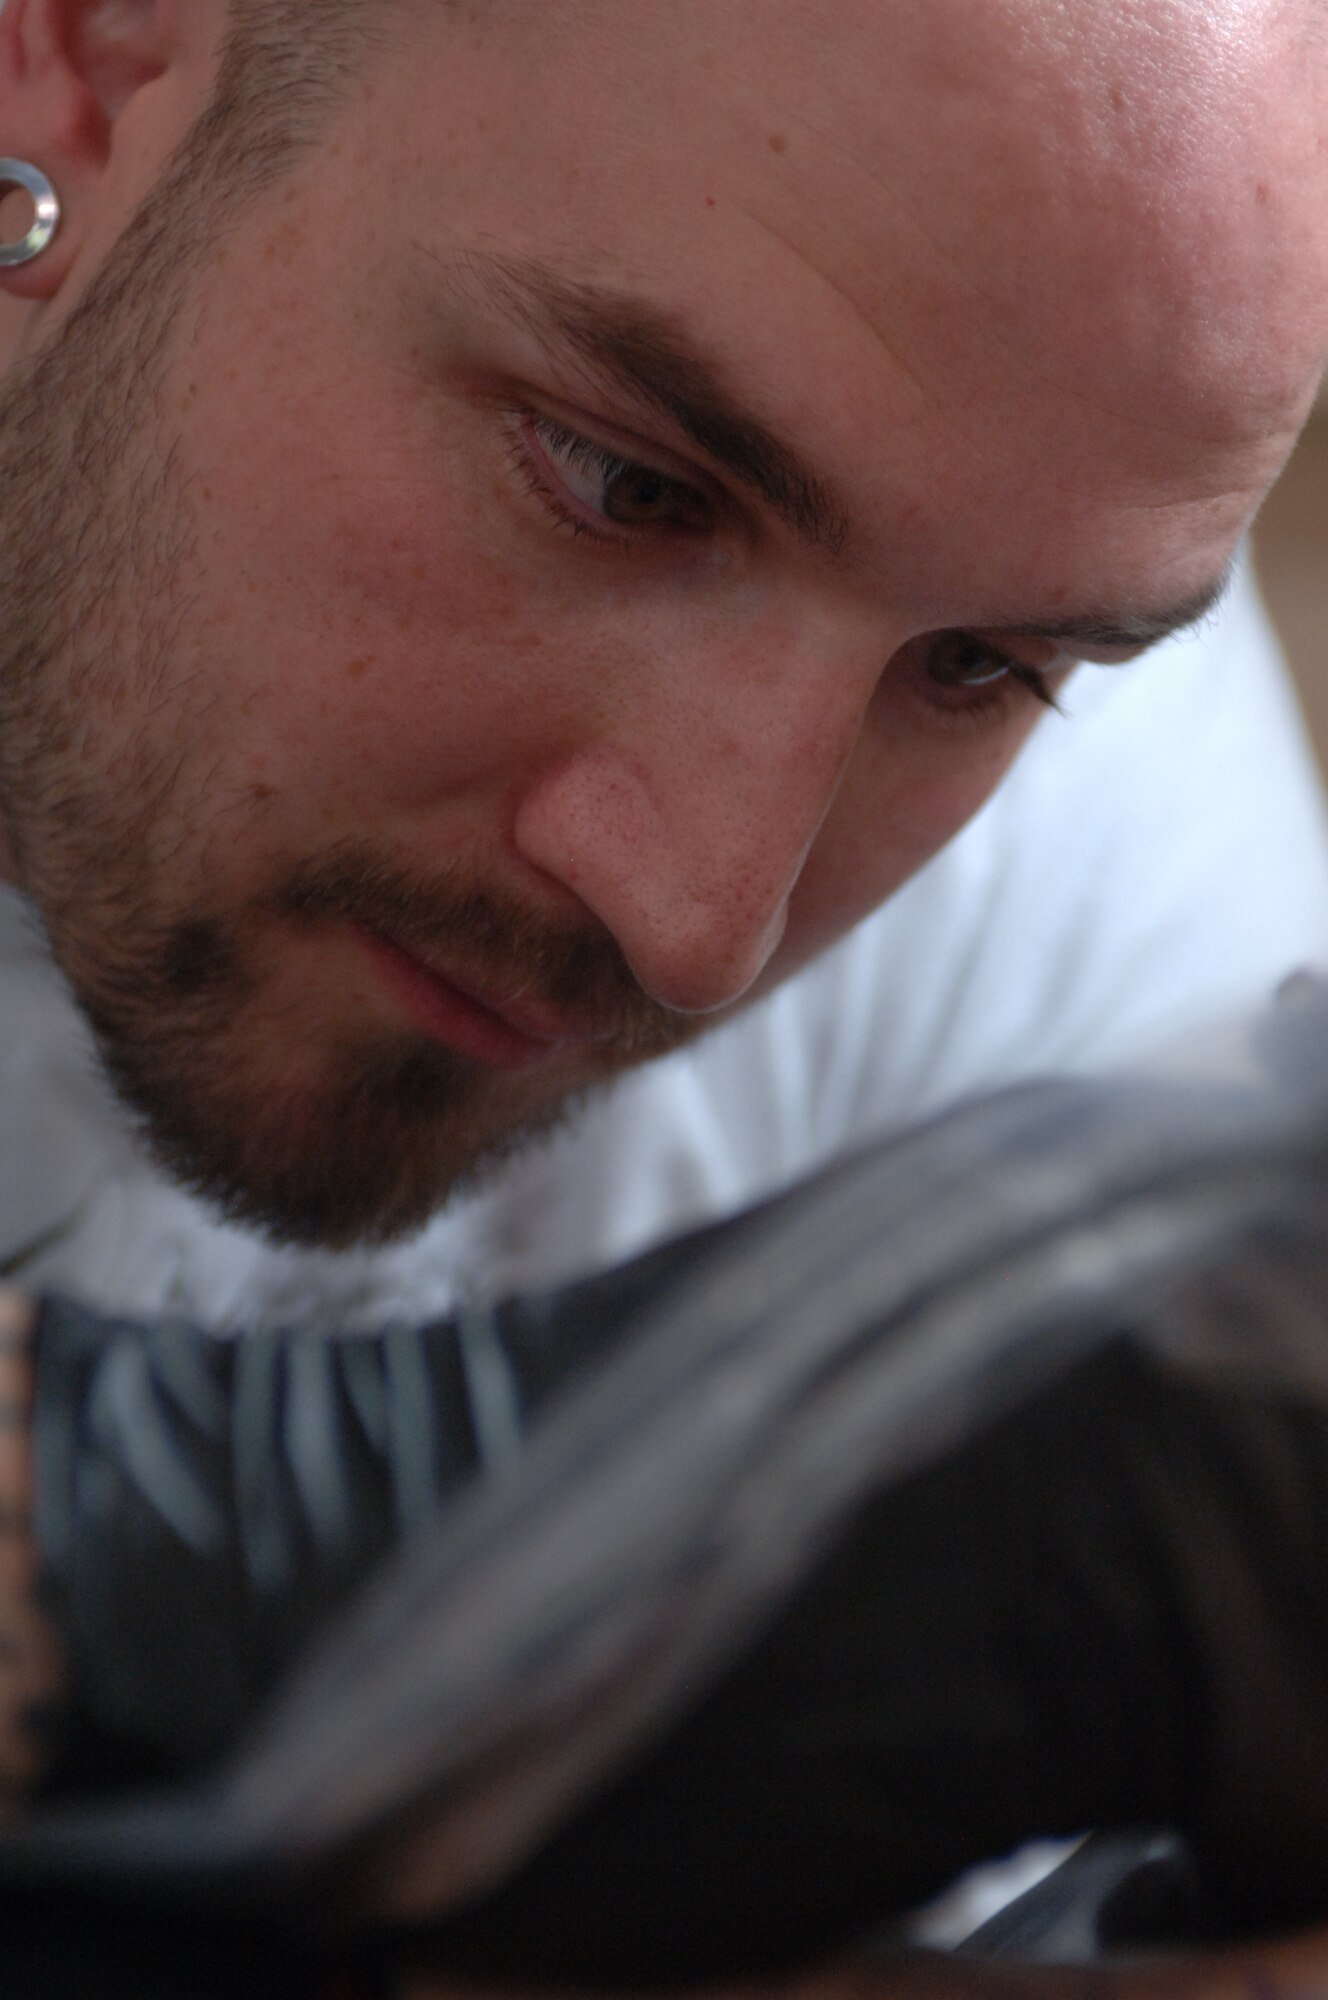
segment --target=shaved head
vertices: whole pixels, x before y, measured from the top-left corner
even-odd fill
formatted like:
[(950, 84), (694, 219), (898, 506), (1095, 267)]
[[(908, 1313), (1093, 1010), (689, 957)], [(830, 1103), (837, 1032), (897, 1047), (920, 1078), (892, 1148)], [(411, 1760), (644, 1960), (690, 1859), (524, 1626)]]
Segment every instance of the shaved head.
[[(1065, 165), (1058, 203), (1076, 217), (1105, 284), (1113, 262), (1150, 261), (1173, 321), (1179, 368), (1219, 422), (1236, 387), (1255, 424), (1264, 418), (1259, 389), (1270, 406), (1298, 394), (1321, 356), (1328, 311), (1328, 94), (1325, 88), (1324, 8), (1311, 0), (1120, 0), (1108, 8), (1033, 0), (1004, 0), (1004, 4), (968, 10), (942, 7), (936, 17), (956, 65), (966, 63), (977, 90), (999, 79), (1002, 117), (1036, 135), (1035, 152), (1054, 170), (1035, 185), (1043, 213), (1057, 202), (1054, 168)], [(992, 195), (994, 202), (1035, 193), (1010, 160), (1014, 185)], [(1096, 289), (1088, 260), (1078, 275), (1087, 296)], [(1013, 288), (1030, 275), (1016, 264), (1010, 269)]]
[[(58, 244), (11, 284), (0, 440), (0, 794), (10, 873), (36, 905), (117, 1082), (172, 1171), (247, 1221), (305, 1241), (369, 1240), (418, 1225), (465, 1176), (626, 1065), (679, 1044), (802, 966), (906, 882), (990, 796), (1076, 657), (1118, 658), (1211, 598), (1303, 418), (1328, 338), (1322, 10), (1179, 0), (558, 0), (198, 0), (189, 8), (137, 9), (139, 86), (95, 117), (76, 48), (0, 70), (16, 124), (68, 197)], [(10, 16), (10, 54), (38, 10)]]
[[(904, 201), (922, 184), (937, 194), (927, 225), (943, 253), (964, 262), (984, 237), (1002, 243), (1004, 276), (981, 299), (993, 318), (1011, 317), (1051, 252), (1062, 258), (1061, 332), (1086, 381), (1096, 376), (1095, 344), (1075, 338), (1075, 310), (1095, 316), (1113, 292), (1116, 264), (1152, 261), (1172, 323), (1178, 395), (1200, 424), (1229, 419), (1234, 391), (1256, 425), (1286, 406), (1298, 409), (1328, 346), (1328, 9), (1323, 0), (1116, 0), (1108, 8), (1082, 0), (843, 0), (833, 11), (843, 102), (859, 95), (873, 123), (884, 105), (897, 131), (887, 192)], [(463, 25), (547, 32), (547, 11), (521, 0), (319, 0), (230, 0), (230, 37), (218, 88), (217, 141), (238, 124), (246, 128), (246, 153), (232, 153), (235, 180), (272, 171), (389, 46), (412, 16), (450, 15)], [(759, 68), (762, 42), (823, 40), (822, 28), (769, 8), (728, 8), (742, 45), (741, 15), (751, 11), (750, 48)], [(594, 4), (561, 8), (552, 33), (604, 46)], [(1069, 235), (1081, 242), (1077, 265), (1062, 256)]]

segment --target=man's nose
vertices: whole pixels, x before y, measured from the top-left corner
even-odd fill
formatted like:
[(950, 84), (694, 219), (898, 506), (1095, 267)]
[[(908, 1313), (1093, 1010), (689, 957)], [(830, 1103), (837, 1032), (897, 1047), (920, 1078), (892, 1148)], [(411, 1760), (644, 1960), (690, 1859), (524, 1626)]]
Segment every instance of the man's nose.
[(571, 891), (614, 937), (642, 988), (657, 1001), (677, 1011), (707, 1013), (733, 1003), (757, 980), (785, 933), (789, 898), (839, 782), (857, 731), (829, 733), (824, 716), (773, 733), (769, 717), (749, 719), (745, 736), (700, 726), (689, 735), (684, 731), (665, 754), (650, 756), (607, 741), (578, 749), (548, 766), (526, 790), (513, 829), (522, 856)]

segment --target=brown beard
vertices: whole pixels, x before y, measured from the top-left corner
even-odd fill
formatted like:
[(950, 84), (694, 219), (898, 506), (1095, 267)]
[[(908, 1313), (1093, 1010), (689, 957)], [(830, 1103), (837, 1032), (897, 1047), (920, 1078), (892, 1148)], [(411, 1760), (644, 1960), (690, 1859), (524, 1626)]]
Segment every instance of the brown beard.
[[(314, 1082), (287, 1074), (280, 1038), (262, 1035), (264, 982), (248, 961), (242, 928), (192, 916), (161, 929), (140, 926), (120, 938), (75, 986), (120, 1096), (136, 1111), (155, 1154), (168, 1171), (228, 1214), (286, 1241), (328, 1246), (387, 1241), (421, 1227), (448, 1196), (475, 1185), (521, 1148), (559, 1128), (587, 1088), (533, 1105), (505, 1079), (409, 1031), (341, 1035), (322, 1052)], [(404, 947), (479, 969), (495, 989), (570, 1008), (605, 1035), (594, 1047), (594, 1085), (682, 1044), (702, 1025), (646, 998), (609, 935), (598, 930), (556, 930), (476, 889), (462, 889), (449, 878), (426, 884), (393, 873), (354, 847), (293, 873), (270, 900), (270, 912), (296, 931), (351, 923), (382, 934)]]

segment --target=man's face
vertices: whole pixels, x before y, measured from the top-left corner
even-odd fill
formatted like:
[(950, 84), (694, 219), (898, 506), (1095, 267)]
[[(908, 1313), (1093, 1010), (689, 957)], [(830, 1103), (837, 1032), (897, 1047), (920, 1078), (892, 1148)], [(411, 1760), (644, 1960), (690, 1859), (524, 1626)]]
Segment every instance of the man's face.
[[(1036, 72), (987, 87), (996, 50), (845, 4), (834, 36), (797, 4), (582, 0), (564, 8), (403, 6), (393, 44), (319, 142), (182, 286), (157, 392), (103, 422), (105, 361), (138, 339), (141, 300), (112, 298), (64, 336), (58, 427), (38, 382), (12, 392), (4, 440), (6, 565), (62, 558), (59, 603), (37, 604), (0, 664), (0, 760), (16, 865), (120, 1080), (175, 1169), (239, 1214), (295, 1239), (343, 1241), (418, 1225), (462, 1174), (625, 1065), (678, 1044), (788, 974), (887, 897), (955, 832), (998, 783), (1072, 656), (1118, 660), (1214, 581), (1291, 439), (1303, 373), (1271, 363), (1191, 241), (1132, 197), (1131, 160)], [(168, 151), (189, 91), (168, 75), (132, 132), (137, 159)]]

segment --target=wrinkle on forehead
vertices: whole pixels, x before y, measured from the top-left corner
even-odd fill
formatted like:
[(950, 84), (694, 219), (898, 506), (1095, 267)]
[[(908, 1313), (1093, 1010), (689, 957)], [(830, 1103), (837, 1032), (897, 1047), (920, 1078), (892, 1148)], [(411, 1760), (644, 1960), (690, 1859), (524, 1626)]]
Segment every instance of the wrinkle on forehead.
[[(1101, 322), (1094, 328), (1092, 349), (1068, 334), (1059, 340), (1053, 323), (1042, 340), (1030, 337), (1027, 297), (1013, 310), (1006, 293), (981, 270), (968, 267), (916, 219), (901, 213), (899, 231), (909, 247), (892, 274), (889, 301), (883, 307), (877, 274), (859, 265), (857, 281), (826, 256), (822, 231), (750, 210), (750, 221), (839, 301), (920, 411), (930, 411), (963, 446), (994, 465), (1005, 461), (1003, 446), (991, 427), (998, 404), (1029, 411), (1043, 426), (1059, 405), (1064, 418), (1106, 419), (1143, 447), (1181, 443), (1200, 453), (1211, 447), (1223, 468), (1214, 495), (1227, 490), (1232, 469), (1232, 426), (1200, 401), (1155, 394), (1141, 401), (1138, 381), (1120, 368), (1121, 351)], [(1259, 424), (1247, 441), (1260, 455), (1269, 443), (1289, 449), (1297, 428), (1296, 413), (1288, 411), (1280, 423)], [(1201, 465), (1191, 460), (1187, 482), (1192, 493), (1203, 488)], [(1151, 509), (1171, 501), (1142, 494), (1133, 504)]]
[[(870, 300), (873, 262), (876, 286), (908, 287), (910, 255), (931, 254), (999, 325), (1028, 326), (1030, 295), (1042, 294), (1044, 330), (1060, 350), (1066, 385), (1102, 386), (1097, 320), (1104, 315), (1123, 365), (1155, 369), (1160, 323), (1176, 368), (1176, 395), (1199, 434), (1230, 419), (1233, 395), (1273, 412), (1328, 331), (1315, 326), (1315, 246), (1328, 295), (1327, 188), (1309, 189), (1308, 148), (1322, 137), (1302, 28), (1322, 0), (880, 0), (724, 0), (569, 1), (557, 8), (499, 7), (484, 30), (505, 44), (504, 63), (539, 77), (540, 92), (520, 98), (539, 129), (550, 100), (599, 136), (589, 172), (648, 150), (667, 190), (710, 175), (721, 202), (737, 201), (785, 237), (800, 207), (810, 212), (818, 265), (853, 299)], [(600, 192), (584, 176), (572, 191), (581, 214)]]
[[(861, 64), (849, 80), (833, 64), (820, 89), (801, 80), (781, 113), (796, 138), (780, 175), (746, 205), (878, 329), (896, 364), (920, 384), (924, 375), (898, 328), (911, 322), (933, 364), (936, 341), (981, 356), (1029, 384), (1175, 436), (1219, 444), (1293, 431), (1327, 331), (1320, 266), (1326, 213), (1297, 157), (1294, 129), (1305, 108), (1286, 103), (1289, 44), (1271, 0), (1125, 0), (1107, 9), (1055, 0), (936, 0), (928, 8), (890, 9), (898, 24), (889, 71), (875, 82)], [(950, 381), (979, 394), (984, 368), (949, 368)]]
[[(432, 47), (425, 75), (443, 61), (469, 76), (434, 185), (440, 216), (458, 215), (478, 241), (656, 301), (692, 322), (796, 434), (803, 422), (914, 428), (946, 449), (1030, 465), (1045, 446), (1070, 477), (1123, 473), (1118, 497), (1153, 505), (1176, 489), (1218, 491), (1250, 465), (1261, 488), (1290, 436), (1323, 341), (1294, 237), (1305, 208), (1282, 120), (1264, 115), (1286, 64), (1266, 0), (826, 0), (814, 10), (792, 0), (569, 0), (558, 8), (502, 7), (475, 22), (468, 46)], [(433, 92), (420, 85), (419, 122), (431, 155), (439, 120)], [(1108, 419), (1095, 464), (1084, 456), (1085, 413)], [(539, 90), (512, 93), (512, 76), (538, 76)], [(1022, 428), (1039, 444), (1013, 452)]]

